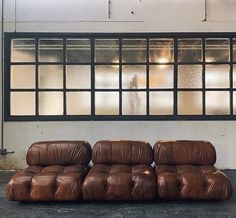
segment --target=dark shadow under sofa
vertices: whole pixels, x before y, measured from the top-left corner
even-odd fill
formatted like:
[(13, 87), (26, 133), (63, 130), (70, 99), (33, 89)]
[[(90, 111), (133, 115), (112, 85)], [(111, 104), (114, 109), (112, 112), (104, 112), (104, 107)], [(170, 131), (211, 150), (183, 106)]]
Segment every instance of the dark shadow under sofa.
[[(27, 153), (26, 160), (29, 167), (15, 174), (9, 182), (6, 188), (6, 195), (9, 200), (18, 201), (74, 201), (83, 200), (92, 201), (105, 200), (148, 201), (161, 199), (210, 200), (225, 200), (230, 198), (232, 194), (232, 186), (227, 176), (222, 172), (214, 167), (216, 159), (216, 153), (214, 148), (211, 143), (204, 141), (161, 141), (156, 143), (152, 149), (149, 143), (140, 141), (131, 141), (127, 140), (115, 141), (104, 140), (96, 143), (91, 151), (91, 145), (85, 141), (51, 141), (34, 143), (29, 149)], [(88, 166), (92, 156), (93, 166)], [(151, 166), (154, 160), (155, 166)]]

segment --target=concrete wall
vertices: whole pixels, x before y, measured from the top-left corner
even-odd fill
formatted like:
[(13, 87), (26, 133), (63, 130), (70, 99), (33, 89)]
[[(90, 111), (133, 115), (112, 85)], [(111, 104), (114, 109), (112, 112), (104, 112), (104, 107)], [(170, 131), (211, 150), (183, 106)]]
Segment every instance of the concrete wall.
[[(90, 0), (43, 0), (39, 1), (25, 0), (5, 0), (4, 14), (5, 22), (5, 31), (12, 32), (100, 32), (218, 32), (236, 32), (236, 1), (232, 0), (207, 0), (208, 17), (207, 21), (203, 21), (205, 17), (204, 12), (204, 0), (111, 0), (111, 19), (108, 18), (108, 0), (98, 0), (94, 1)], [(72, 122), (4, 122), (4, 145), (9, 151), (14, 150), (16, 154), (10, 154), (0, 159), (0, 169), (19, 169), (25, 167), (25, 154), (30, 144), (35, 141), (42, 140), (71, 139), (83, 139), (87, 140), (92, 144), (101, 139), (127, 139), (146, 140), (153, 144), (155, 141), (163, 139), (201, 139), (210, 141), (216, 146), (218, 156), (217, 163), (217, 167), (236, 169), (236, 147), (235, 143), (236, 139), (236, 122), (232, 121), (122, 121), (80, 121)]]

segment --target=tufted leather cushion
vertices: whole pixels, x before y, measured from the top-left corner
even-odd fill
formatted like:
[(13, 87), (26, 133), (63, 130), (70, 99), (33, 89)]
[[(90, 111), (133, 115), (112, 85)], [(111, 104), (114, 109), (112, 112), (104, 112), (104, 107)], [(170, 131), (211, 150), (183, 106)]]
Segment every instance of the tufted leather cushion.
[(156, 181), (154, 171), (151, 166), (145, 165), (137, 165), (133, 166), (125, 165), (113, 165), (95, 164), (91, 169), (85, 179), (83, 185), (83, 198), (86, 200), (153, 200), (156, 196)]
[(106, 140), (108, 141), (98, 141), (94, 146), (92, 152), (92, 160), (94, 164), (151, 164), (153, 161), (153, 154), (152, 149), (149, 143), (140, 141), (110, 141)]
[(161, 141), (157, 142), (154, 146), (154, 160), (156, 164), (161, 164), (176, 165), (180, 164), (203, 165), (211, 165), (215, 163), (216, 159), (216, 153), (215, 149), (211, 143), (206, 141), (196, 141), (184, 140), (180, 140), (178, 141)]
[(225, 200), (230, 198), (232, 194), (232, 188), (229, 180), (227, 176), (222, 172), (218, 170), (213, 166), (209, 165), (200, 166), (186, 165), (175, 165), (177, 166), (169, 165), (158, 165), (155, 169), (157, 177), (158, 189), (158, 194), (161, 199), (204, 199)]
[(6, 188), (6, 195), (9, 200), (22, 201), (56, 201), (77, 200), (82, 198), (81, 190), (82, 188), (82, 182), (87, 172), (87, 168), (82, 165), (60, 166), (62, 165), (53, 165), (45, 167), (37, 166), (31, 166), (27, 168), (22, 171), (15, 174), (11, 179)]
[(35, 165), (45, 166), (50, 165), (67, 165), (80, 164), (87, 165), (89, 162), (91, 158), (91, 148), (89, 143), (85, 141), (46, 141), (44, 142), (37, 142), (33, 144), (32, 144), (27, 153), (26, 159), (28, 166)]

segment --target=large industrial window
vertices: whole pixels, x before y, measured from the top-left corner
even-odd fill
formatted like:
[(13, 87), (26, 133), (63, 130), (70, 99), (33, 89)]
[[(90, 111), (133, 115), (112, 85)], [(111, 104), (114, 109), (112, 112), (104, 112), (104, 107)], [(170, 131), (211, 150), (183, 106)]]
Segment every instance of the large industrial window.
[(4, 76), (5, 92), (5, 120), (110, 120), (174, 120), (235, 119), (236, 111), (236, 33), (166, 33), (160, 34), (156, 33), (124, 34), (84, 34), (6, 33), (5, 38), (5, 72)]

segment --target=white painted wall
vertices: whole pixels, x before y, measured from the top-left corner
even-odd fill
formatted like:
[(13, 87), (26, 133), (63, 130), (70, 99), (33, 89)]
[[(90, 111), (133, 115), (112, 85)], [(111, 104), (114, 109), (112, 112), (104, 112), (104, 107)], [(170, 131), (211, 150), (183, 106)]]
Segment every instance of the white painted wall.
[[(5, 22), (5, 31), (14, 32), (102, 32), (218, 32), (236, 32), (236, 0), (207, 0), (208, 16), (208, 20), (204, 23), (204, 0), (112, 0), (111, 9), (111, 19), (108, 19), (108, 0), (43, 0), (39, 1), (25, 0), (16, 0), (16, 5), (14, 0), (5, 0), (4, 14)], [(74, 122), (4, 122), (4, 145), (9, 151), (14, 150), (16, 154), (11, 154), (0, 159), (0, 169), (19, 169), (25, 167), (25, 157), (27, 149), (32, 142), (40, 140), (73, 139), (82, 139), (87, 140), (92, 144), (101, 139), (124, 139), (147, 140), (153, 145), (155, 141), (165, 139), (196, 139), (209, 140), (215, 145), (217, 152), (217, 166), (220, 168), (227, 168), (236, 169), (236, 147), (235, 143), (236, 139), (236, 122), (232, 121), (106, 121), (79, 121)], [(135, 14), (130, 14), (132, 10)]]

